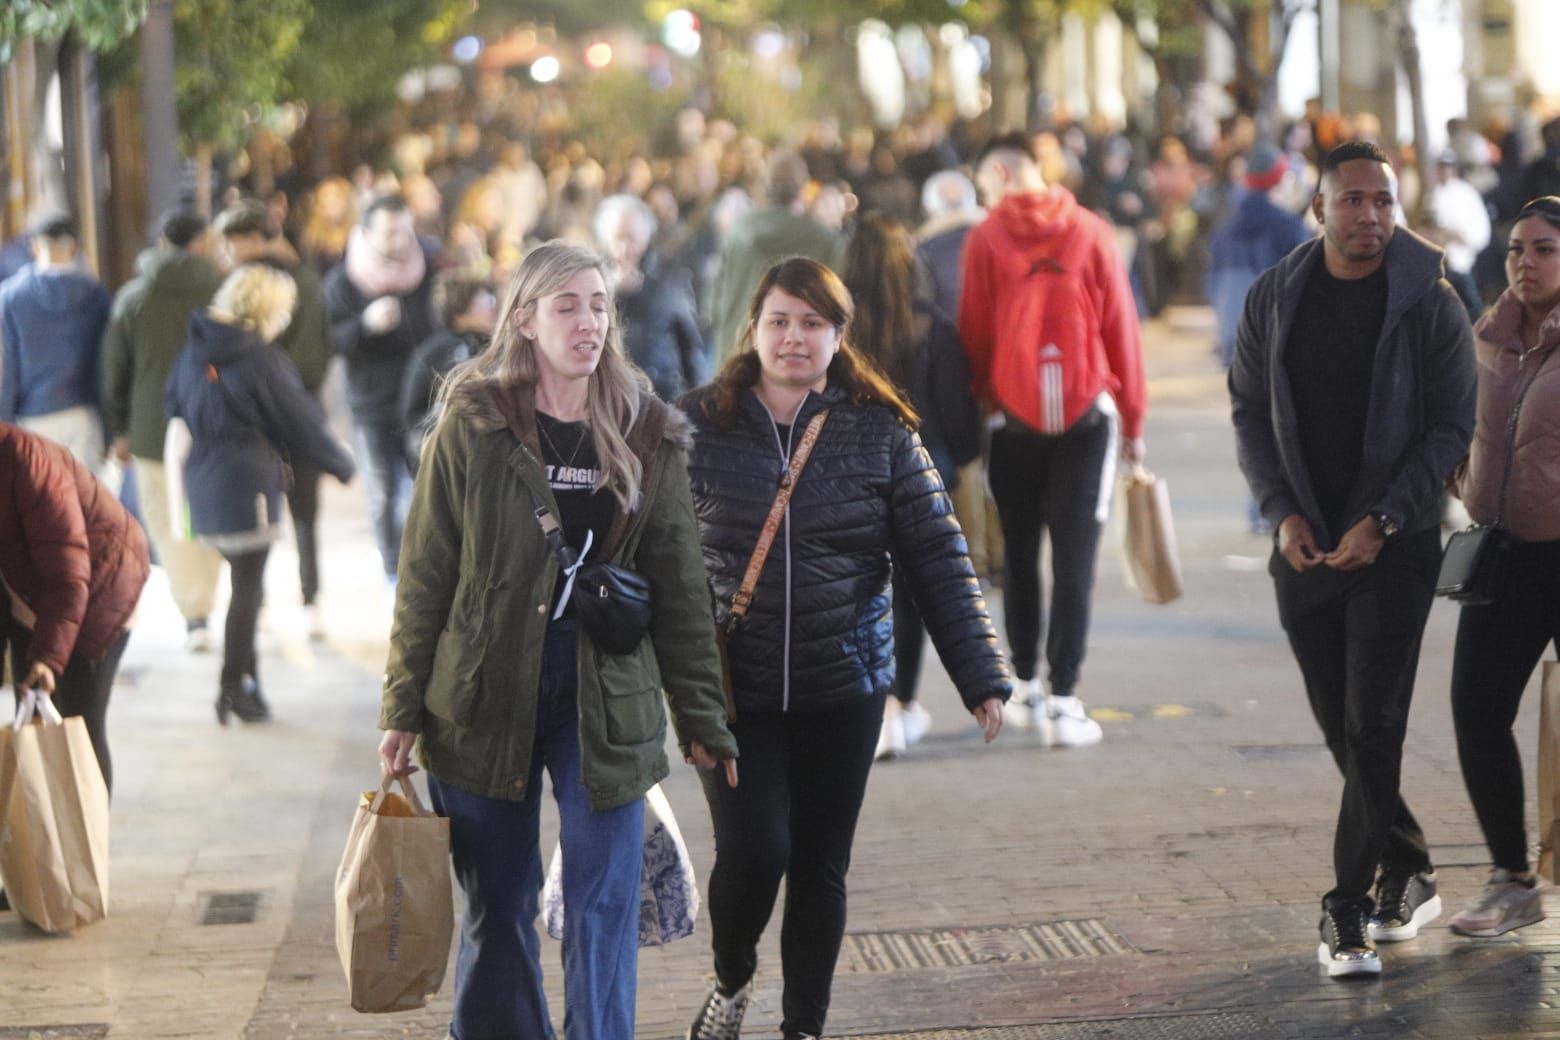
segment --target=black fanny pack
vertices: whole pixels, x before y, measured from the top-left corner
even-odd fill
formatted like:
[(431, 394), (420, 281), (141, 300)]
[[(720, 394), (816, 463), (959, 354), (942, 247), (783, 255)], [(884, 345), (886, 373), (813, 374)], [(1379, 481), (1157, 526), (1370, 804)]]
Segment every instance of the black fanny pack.
[(572, 583), (567, 596), (582, 627), (596, 645), (614, 654), (627, 654), (636, 649), (647, 633), (652, 614), (651, 585), (643, 575), (628, 568), (604, 562), (579, 563), (575, 551), (564, 541), (562, 528), (544, 505), (534, 512), (550, 547), (564, 573)]

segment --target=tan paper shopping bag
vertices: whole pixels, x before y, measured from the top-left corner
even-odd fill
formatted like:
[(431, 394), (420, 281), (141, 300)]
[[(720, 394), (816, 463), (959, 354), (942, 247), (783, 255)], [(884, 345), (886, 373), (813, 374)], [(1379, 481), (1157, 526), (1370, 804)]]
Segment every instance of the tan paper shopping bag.
[(1180, 597), (1183, 591), (1180, 562), (1166, 482), (1139, 466), (1134, 468), (1125, 478), (1125, 546), (1130, 584), (1140, 592), (1146, 602), (1158, 604), (1169, 603)]
[(449, 821), (426, 810), (409, 780), (399, 781), (403, 794), (390, 793), (391, 779), (387, 777), (378, 792), (365, 792), (355, 816), (335, 883), (336, 945), (347, 978), (352, 1007), (361, 1012), (394, 1012), (422, 1008), (443, 982), (453, 931), (453, 905), (450, 876)]
[(46, 932), (66, 932), (101, 919), (107, 912), (109, 884), (109, 795), (82, 718), (61, 718), (48, 696), (29, 692), (22, 697), (14, 725), (0, 729), (0, 881), (14, 910), (23, 918)]
[(1560, 836), (1555, 830), (1560, 818), (1560, 748), (1560, 663), (1546, 660), (1542, 667), (1542, 678), (1538, 762), (1538, 832), (1540, 851), (1539, 872), (1553, 881), (1560, 881), (1560, 865), (1556, 858), (1556, 843)]

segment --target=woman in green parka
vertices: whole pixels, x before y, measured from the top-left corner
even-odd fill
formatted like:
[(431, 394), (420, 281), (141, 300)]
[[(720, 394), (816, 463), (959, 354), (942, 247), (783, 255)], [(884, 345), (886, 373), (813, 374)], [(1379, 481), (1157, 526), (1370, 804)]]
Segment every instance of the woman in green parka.
[[(548, 769), (560, 814), (564, 871), (566, 1036), (627, 1038), (633, 1035), (644, 792), (666, 775), (664, 689), (684, 757), (706, 769), (723, 763), (729, 782), (736, 783), (736, 745), (726, 726), (710, 602), (685, 460), (686, 421), (655, 398), (646, 379), (625, 360), (600, 257), (557, 241), (535, 249), (513, 275), (490, 348), (450, 372), (439, 420), (423, 452), (405, 531), (381, 719), (381, 762), (387, 773), (406, 775), (415, 744), (437, 810), (450, 819), (454, 869), (468, 900), (456, 970), (452, 1040), (553, 1035), (542, 986), (535, 926), (542, 873), (538, 836), (542, 769)], [(652, 588), (653, 615), (646, 637), (628, 654), (614, 654), (594, 644), (573, 618), (567, 582), (534, 516), (541, 506), (554, 516), (581, 562), (608, 561), (642, 573)]]

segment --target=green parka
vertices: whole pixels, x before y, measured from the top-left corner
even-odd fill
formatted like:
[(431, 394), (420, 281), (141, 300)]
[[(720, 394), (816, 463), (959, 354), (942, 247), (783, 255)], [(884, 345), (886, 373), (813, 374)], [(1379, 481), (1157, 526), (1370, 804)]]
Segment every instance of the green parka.
[[(406, 523), (380, 728), (417, 732), (421, 764), (440, 781), (490, 798), (524, 799), (531, 767), (542, 651), (558, 569), (533, 514), (540, 505), (559, 511), (545, 479), (531, 394), (479, 391), (445, 414), (424, 451)], [(727, 729), (710, 599), (685, 461), (686, 419), (645, 392), (628, 443), (644, 467), (643, 502), (632, 515), (619, 514), (600, 558), (640, 571), (652, 585), (653, 617), (648, 637), (629, 655), (599, 650), (581, 630), (578, 654), (579, 729), (584, 781), (594, 809), (602, 810), (630, 803), (667, 775), (663, 690), (684, 756), (696, 740), (718, 758), (736, 758), (736, 742)]]
[(133, 456), (161, 462), (167, 422), (164, 412), (164, 392), (175, 360), (183, 347), (191, 314), (211, 301), (221, 283), (221, 276), (207, 260), (184, 249), (160, 245), (143, 251), (136, 260), (138, 276), (123, 286), (114, 299), (102, 349), (103, 408), (109, 439), (126, 436)]

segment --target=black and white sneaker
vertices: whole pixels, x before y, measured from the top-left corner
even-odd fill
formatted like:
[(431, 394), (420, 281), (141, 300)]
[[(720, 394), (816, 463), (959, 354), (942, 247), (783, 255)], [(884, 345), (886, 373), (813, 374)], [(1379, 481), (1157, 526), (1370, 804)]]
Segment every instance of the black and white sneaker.
[(1376, 891), (1376, 909), (1369, 923), (1370, 937), (1380, 942), (1398, 942), (1414, 938), (1422, 927), (1439, 917), (1443, 905), (1437, 891), (1436, 878), (1434, 872), (1408, 873), (1384, 870), (1379, 878)]
[(751, 981), (734, 994), (728, 995), (723, 992), (718, 983), (713, 984), (705, 1002), (688, 1031), (686, 1040), (739, 1040), (742, 1021), (752, 993)]
[(1321, 940), (1317, 952), (1318, 961), (1326, 970), (1329, 977), (1363, 974), (1380, 974), (1381, 966), (1379, 956), (1368, 934), (1367, 902), (1346, 903), (1325, 909), (1320, 926)]

